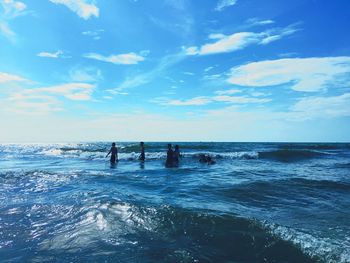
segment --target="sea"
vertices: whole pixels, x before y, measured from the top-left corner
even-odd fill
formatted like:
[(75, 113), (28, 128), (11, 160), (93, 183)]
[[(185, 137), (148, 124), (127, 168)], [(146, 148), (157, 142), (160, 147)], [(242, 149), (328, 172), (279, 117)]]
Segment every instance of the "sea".
[[(180, 146), (181, 156), (179, 168), (165, 168), (167, 142), (145, 142), (146, 161), (141, 163), (138, 159), (140, 148), (138, 142), (116, 142), (119, 152), (119, 163), (113, 167), (105, 156), (112, 142), (40, 144), (0, 144), (0, 262), (297, 262), (350, 262), (350, 143), (262, 143), (172, 142)], [(200, 154), (210, 155), (217, 163), (211, 165), (198, 162)]]

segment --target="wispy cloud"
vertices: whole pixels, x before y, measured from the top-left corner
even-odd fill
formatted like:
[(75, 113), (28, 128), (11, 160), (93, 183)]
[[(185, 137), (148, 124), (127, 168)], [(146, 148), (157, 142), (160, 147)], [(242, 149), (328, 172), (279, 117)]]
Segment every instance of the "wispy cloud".
[(282, 29), (275, 29), (269, 30), (265, 32), (267, 34), (265, 38), (264, 37), (260, 43), (260, 44), (265, 45), (270, 43), (281, 39), (286, 36), (293, 34), (301, 29), (296, 28), (296, 25), (300, 24), (298, 23), (297, 23), (295, 24), (294, 24)]
[(93, 67), (73, 67), (69, 72), (69, 78), (71, 81), (78, 82), (96, 82), (102, 79), (104, 79), (103, 78), (101, 70), (97, 69)]
[(10, 0), (1, 0), (1, 2), (0, 2), (4, 10), (4, 17), (7, 19), (9, 19), (17, 17), (25, 14), (25, 10), (27, 6), (23, 2)]
[(222, 95), (220, 96), (216, 96), (212, 99), (215, 101), (218, 102), (223, 102), (237, 104), (258, 103), (266, 103), (271, 101), (271, 99), (265, 98), (261, 99), (252, 97), (238, 96), (234, 96)]
[(270, 93), (256, 92), (252, 92), (251, 95), (252, 96), (254, 97), (258, 97), (270, 95), (272, 94)]
[(7, 73), (3, 72), (0, 72), (0, 83), (17, 82), (27, 82), (30, 81), (20, 76)]
[(185, 56), (182, 52), (176, 54), (170, 55), (163, 57), (157, 65), (151, 70), (147, 72), (130, 77), (123, 81), (116, 89), (119, 90), (138, 87), (138, 86), (143, 85), (151, 81), (156, 77), (160, 75), (167, 69), (171, 66), (181, 61), (185, 58)]
[(179, 14), (169, 21), (167, 20), (163, 20), (159, 18), (152, 16), (149, 18), (152, 23), (158, 27), (164, 30), (169, 31), (179, 36), (180, 37), (184, 37), (189, 36), (192, 32), (193, 27), (194, 25), (194, 21), (192, 17), (188, 14), (187, 15), (181, 14), (179, 12)]
[(217, 11), (222, 11), (226, 8), (232, 6), (236, 4), (237, 0), (219, 0), (215, 9)]
[(0, 20), (0, 33), (8, 39), (13, 40), (16, 35), (14, 31), (13, 32), (7, 23), (3, 21), (2, 23)]
[(82, 32), (82, 35), (88, 36), (94, 38), (92, 39), (97, 40), (101, 39), (101, 33), (105, 32), (104, 31), (103, 29), (98, 29), (100, 30), (94, 30), (86, 31)]
[(205, 97), (197, 97), (187, 100), (172, 100), (165, 102), (164, 103), (164, 104), (174, 106), (194, 106), (205, 105), (211, 102), (211, 101), (209, 98)]
[(294, 33), (298, 30), (293, 25), (283, 29), (273, 29), (266, 31), (258, 33), (252, 32), (240, 32), (229, 35), (219, 34), (211, 34), (208, 38), (216, 41), (212, 43), (205, 44), (199, 47), (195, 46), (189, 47), (185, 49), (187, 55), (207, 55), (220, 53), (224, 53), (236, 51), (244, 48), (253, 44), (260, 44), (264, 45), (280, 39), (286, 36)]
[(137, 64), (140, 62), (145, 60), (145, 57), (132, 52), (131, 53), (114, 55), (106, 56), (101, 55), (96, 53), (90, 53), (83, 55), (86, 58), (93, 59), (97, 60), (111, 63), (116, 64), (124, 64), (128, 65), (133, 64)]
[(215, 94), (220, 95), (230, 95), (238, 93), (240, 93), (243, 91), (236, 89), (231, 89), (227, 90), (221, 90), (215, 91)]
[(73, 100), (90, 100), (92, 92), (95, 87), (95, 85), (84, 83), (67, 83), (65, 84), (60, 85), (38, 88), (25, 90), (23, 94), (48, 94), (59, 95), (63, 96), (68, 99)]
[(291, 109), (293, 112), (298, 113), (297, 117), (302, 120), (306, 119), (330, 117), (331, 118), (335, 117), (350, 116), (350, 93), (346, 93), (338, 96), (322, 97), (309, 97), (300, 99)]
[(124, 92), (123, 91), (119, 89), (120, 90), (116, 89), (108, 89), (105, 91), (113, 95), (127, 95), (130, 93)]
[(195, 25), (195, 22), (193, 18), (193, 15), (190, 8), (188, 8), (189, 2), (184, 0), (166, 0), (161, 2), (166, 8), (166, 10), (170, 11), (166, 17), (158, 16), (150, 16), (149, 19), (154, 25), (162, 29), (170, 32), (175, 34), (181, 38), (186, 38), (191, 37), (192, 32)]
[(223, 76), (220, 74), (212, 74), (210, 75), (204, 75), (203, 78), (205, 80), (213, 80), (217, 81), (215, 80), (221, 80), (219, 79)]
[(6, 108), (6, 110), (23, 114), (35, 115), (40, 114), (47, 114), (51, 112), (63, 111), (63, 108), (60, 101), (55, 98), (51, 96), (38, 94), (29, 94), (15, 93), (10, 96), (7, 100), (9, 103)]
[(19, 16), (25, 15), (27, 11), (25, 11), (27, 7), (23, 2), (11, 0), (0, 0), (0, 3), (4, 11), (2, 15), (1, 13), (0, 20), (0, 34), (7, 38), (7, 39), (11, 41), (15, 41), (16, 35), (16, 34), (11, 28), (9, 24), (9, 21)]
[(257, 98), (245, 96), (234, 96), (224, 95), (220, 95), (218, 96), (200, 96), (185, 100), (178, 100), (180, 99), (172, 100), (170, 99), (165, 97), (161, 97), (151, 101), (151, 102), (156, 103), (161, 105), (172, 106), (201, 106), (216, 102), (220, 103), (239, 104), (265, 103), (266, 103), (271, 101), (271, 99), (265, 98)]
[(183, 72), (183, 74), (191, 76), (196, 75), (192, 72)]
[(49, 0), (53, 3), (56, 4), (60, 4), (64, 5), (74, 12), (80, 17), (86, 20), (93, 16), (98, 17), (99, 17), (99, 8), (92, 2), (94, 1), (82, 0)]
[(13, 112), (32, 114), (46, 114), (50, 112), (61, 111), (64, 109), (64, 104), (61, 98), (65, 98), (72, 101), (86, 101), (92, 99), (92, 93), (95, 87), (95, 85), (84, 83), (74, 82), (58, 85), (36, 88), (28, 87), (16, 87), (8, 90), (8, 97), (3, 101), (5, 110)]
[(260, 20), (262, 19), (255, 18), (251, 18), (246, 21), (246, 22), (248, 25), (249, 26), (257, 26), (270, 25), (275, 23), (275, 21), (270, 19)]
[(350, 74), (350, 57), (329, 57), (319, 58), (296, 58), (271, 60), (249, 63), (244, 65), (232, 68), (228, 82), (235, 85), (257, 87), (273, 86), (285, 84), (289, 84), (293, 90), (308, 92), (313, 92), (325, 89), (335, 82), (339, 76), (346, 74)]
[(206, 68), (205, 67), (204, 72), (207, 72), (213, 69), (215, 67), (212, 66), (210, 66)]
[(41, 52), (37, 54), (37, 56), (41, 57), (54, 58), (58, 58), (63, 56), (60, 56), (64, 54), (63, 53), (61, 50), (58, 50), (58, 51), (50, 53), (51, 52)]

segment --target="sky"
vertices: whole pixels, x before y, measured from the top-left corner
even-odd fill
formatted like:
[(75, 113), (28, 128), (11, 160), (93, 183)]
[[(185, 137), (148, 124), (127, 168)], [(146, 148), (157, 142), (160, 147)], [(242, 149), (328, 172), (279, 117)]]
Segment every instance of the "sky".
[(233, 141), (350, 142), (350, 0), (164, 0), (160, 1), (134, 0), (0, 0), (0, 142), (14, 142), (133, 141)]

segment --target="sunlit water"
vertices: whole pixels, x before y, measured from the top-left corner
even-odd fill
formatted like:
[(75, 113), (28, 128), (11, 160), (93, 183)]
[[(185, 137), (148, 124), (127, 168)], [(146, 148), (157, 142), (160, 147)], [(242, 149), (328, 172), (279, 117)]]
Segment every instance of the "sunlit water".
[[(146, 161), (143, 165), (137, 160), (139, 147), (137, 143), (118, 143), (120, 163), (112, 168), (105, 156), (111, 143), (78, 143), (74, 144), (28, 144), (24, 145), (0, 144), (0, 262), (70, 262), (74, 261), (103, 262), (323, 262), (350, 262), (350, 144), (288, 144), (266, 143), (179, 143), (183, 154), (179, 168), (165, 168), (166, 143), (146, 143)], [(211, 154), (217, 163), (211, 166), (198, 163), (199, 153)]]

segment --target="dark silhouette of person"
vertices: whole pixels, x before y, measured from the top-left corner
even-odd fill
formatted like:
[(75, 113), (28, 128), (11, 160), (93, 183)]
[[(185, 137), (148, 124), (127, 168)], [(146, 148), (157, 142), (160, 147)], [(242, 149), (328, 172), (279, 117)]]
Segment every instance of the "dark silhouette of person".
[(118, 151), (115, 143), (113, 141), (112, 146), (110, 149), (110, 150), (106, 156), (107, 158), (110, 153), (111, 155), (111, 156), (110, 160), (111, 164), (116, 164), (114, 163), (118, 162)]
[(174, 166), (178, 166), (179, 164), (180, 154), (179, 145), (175, 145), (175, 149), (173, 153), (173, 164)]
[(167, 157), (165, 165), (167, 167), (173, 167), (173, 164), (174, 152), (172, 148), (172, 146), (173, 145), (169, 144), (168, 145)]
[(139, 160), (143, 162), (144, 160), (145, 162), (145, 153), (144, 142), (140, 142), (141, 152), (139, 158)]

